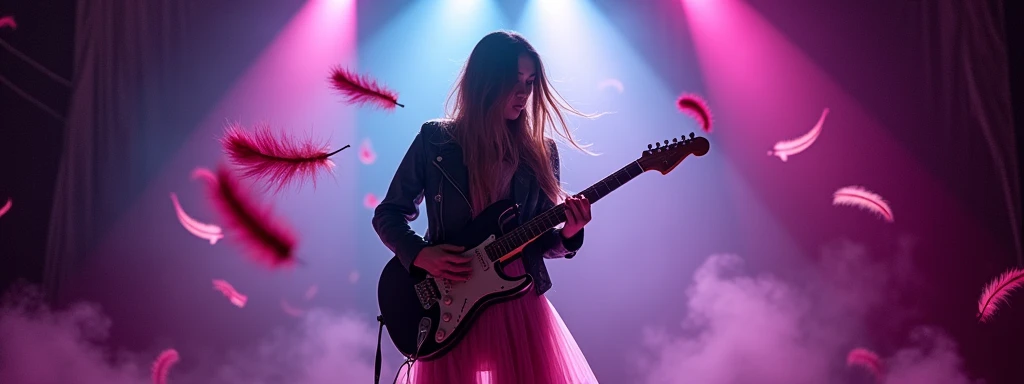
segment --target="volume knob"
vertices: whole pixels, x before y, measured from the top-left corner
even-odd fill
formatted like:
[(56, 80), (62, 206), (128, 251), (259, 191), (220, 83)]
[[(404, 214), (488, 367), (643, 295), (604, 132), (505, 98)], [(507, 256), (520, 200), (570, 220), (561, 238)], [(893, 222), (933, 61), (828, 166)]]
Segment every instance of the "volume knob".
[(443, 340), (446, 334), (444, 330), (440, 330), (440, 329), (436, 332), (435, 337), (435, 338), (438, 342), (439, 341)]
[(442, 320), (445, 322), (449, 322), (451, 320), (452, 316), (450, 313), (444, 313), (442, 316)]
[(445, 295), (443, 298), (443, 303), (446, 305), (451, 305), (451, 304), (453, 301), (452, 297), (449, 295)]

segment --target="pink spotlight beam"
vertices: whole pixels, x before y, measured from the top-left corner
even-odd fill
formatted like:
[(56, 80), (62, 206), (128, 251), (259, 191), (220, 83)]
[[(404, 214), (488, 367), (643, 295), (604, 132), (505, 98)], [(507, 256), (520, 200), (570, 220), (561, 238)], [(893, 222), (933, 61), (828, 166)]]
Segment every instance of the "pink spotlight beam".
[(833, 205), (840, 206), (851, 206), (861, 208), (877, 214), (889, 222), (894, 222), (892, 211), (887, 202), (882, 197), (859, 186), (849, 186), (837, 190), (834, 194)]
[(822, 113), (817, 123), (810, 131), (795, 139), (784, 141), (780, 141), (775, 144), (772, 150), (768, 151), (768, 156), (777, 156), (781, 161), (786, 162), (788, 157), (802, 152), (811, 146), (820, 135), (824, 121), (829, 112), (829, 108), (825, 108)]
[(198, 221), (189, 216), (183, 209), (175, 193), (171, 192), (170, 197), (174, 206), (179, 223), (189, 232), (195, 236), (209, 241), (211, 245), (215, 245), (217, 241), (223, 238), (222, 229), (218, 225), (206, 224)]
[(240, 293), (229, 283), (224, 280), (214, 279), (213, 284), (214, 289), (218, 290), (228, 298), (231, 303), (240, 308), (244, 308), (248, 297)]

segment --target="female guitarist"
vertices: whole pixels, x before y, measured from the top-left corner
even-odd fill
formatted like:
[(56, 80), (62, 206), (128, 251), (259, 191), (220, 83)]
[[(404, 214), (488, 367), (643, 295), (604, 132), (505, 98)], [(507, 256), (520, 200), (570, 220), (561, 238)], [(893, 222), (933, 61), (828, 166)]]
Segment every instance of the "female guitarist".
[[(543, 293), (552, 286), (543, 259), (572, 258), (583, 243), (583, 228), (591, 219), (590, 203), (584, 198), (570, 197), (560, 186), (558, 151), (553, 140), (545, 135), (550, 130), (584, 152), (567, 127), (562, 111), (587, 117), (561, 100), (548, 82), (539, 55), (524, 37), (515, 32), (499, 31), (488, 34), (475, 46), (447, 103), (447, 119), (430, 121), (423, 125), (395, 173), (387, 194), (375, 211), (373, 226), (384, 244), (393, 251), (406, 269), (419, 268), (434, 276), (461, 282), (468, 277), (469, 259), (460, 256), (461, 247), (445, 244), (491, 203), (504, 199), (515, 199), (519, 206), (519, 222), (524, 222), (564, 201), (567, 219), (563, 227), (549, 231), (524, 247), (521, 257), (503, 267), (509, 276), (531, 275), (535, 289), (515, 299), (485, 307), (459, 343), (439, 358), (415, 363), (410, 376), (415, 383), (477, 383), (484, 376), (492, 383), (596, 383), (595, 377), (572, 336)], [(424, 237), (417, 235), (408, 224), (419, 215), (418, 205), (426, 198), (428, 229)]]

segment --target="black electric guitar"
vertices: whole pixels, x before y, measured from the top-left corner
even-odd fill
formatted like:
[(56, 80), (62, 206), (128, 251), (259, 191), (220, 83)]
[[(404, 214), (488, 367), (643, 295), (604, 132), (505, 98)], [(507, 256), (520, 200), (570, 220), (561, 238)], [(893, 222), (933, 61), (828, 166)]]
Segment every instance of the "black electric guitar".
[[(462, 255), (473, 259), (473, 269), (467, 281), (457, 282), (431, 276), (416, 266), (410, 274), (395, 256), (383, 269), (378, 286), (378, 302), (383, 320), (391, 338), (401, 353), (412, 359), (430, 360), (442, 355), (460, 340), (481, 310), (494, 303), (509, 300), (529, 291), (533, 282), (529, 275), (509, 276), (503, 273), (502, 266), (520, 256), (524, 246), (566, 220), (564, 205), (560, 204), (511, 230), (502, 230), (508, 222), (516, 223), (517, 206), (510, 200), (502, 200), (491, 205), (478, 215), (457, 238), (445, 242), (466, 248)], [(689, 155), (704, 156), (709, 150), (709, 140), (691, 133), (689, 138), (665, 140), (665, 144), (649, 145), (640, 158), (581, 192), (591, 203), (595, 203), (610, 192), (646, 171), (654, 170), (664, 174), (669, 173)]]

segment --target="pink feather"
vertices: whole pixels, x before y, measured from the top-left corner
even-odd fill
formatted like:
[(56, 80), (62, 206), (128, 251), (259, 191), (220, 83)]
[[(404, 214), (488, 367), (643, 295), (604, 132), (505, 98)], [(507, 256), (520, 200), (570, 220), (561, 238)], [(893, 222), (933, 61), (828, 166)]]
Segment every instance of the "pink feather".
[(680, 111), (694, 118), (705, 132), (710, 133), (712, 121), (710, 111), (705, 101), (699, 96), (691, 94), (684, 94), (679, 97), (677, 101), (677, 106)]
[(977, 317), (979, 321), (983, 323), (990, 319), (998, 308), (1000, 304), (1007, 302), (1009, 294), (1016, 289), (1024, 285), (1024, 269), (1012, 269), (1007, 271), (992, 281), (985, 287), (979, 300)]
[(177, 351), (173, 349), (166, 349), (155, 360), (152, 367), (152, 379), (154, 384), (166, 384), (169, 371), (173, 365), (177, 363), (179, 359), (179, 355)]
[(182, 227), (195, 236), (209, 241), (211, 245), (215, 245), (217, 241), (223, 237), (222, 230), (219, 226), (210, 224), (203, 223), (193, 218), (184, 211), (175, 193), (171, 192), (170, 196), (175, 209), (178, 220)]
[(787, 161), (788, 157), (800, 153), (810, 147), (820, 135), (824, 121), (829, 112), (829, 108), (825, 108), (822, 113), (816, 125), (811, 130), (800, 137), (795, 139), (777, 142), (771, 151), (767, 152), (769, 156), (778, 156), (783, 162)]
[(331, 69), (331, 74), (329, 79), (332, 87), (346, 97), (348, 103), (356, 105), (361, 104), (368, 104), (391, 111), (396, 105), (404, 108), (403, 104), (398, 103), (398, 97), (397, 93), (382, 86), (378, 85), (376, 81), (367, 75), (360, 75), (347, 69), (340, 67), (336, 67)]
[(868, 370), (875, 376), (876, 380), (881, 381), (883, 376), (883, 365), (878, 355), (873, 352), (863, 348), (855, 348), (848, 353), (847, 360), (847, 366), (860, 366)]
[(16, 30), (17, 29), (17, 25), (15, 20), (13, 16), (2, 16), (4, 17), (0, 17), (0, 28), (5, 27), (9, 27)]
[(330, 153), (326, 144), (316, 144), (312, 140), (296, 141), (287, 136), (275, 137), (267, 124), (260, 124), (252, 131), (247, 131), (235, 122), (228, 125), (224, 136), (221, 140), (223, 148), (234, 164), (242, 168), (244, 177), (265, 179), (273, 185), (277, 185), (276, 191), (279, 191), (295, 181), (309, 179), (315, 184), (317, 174), (321, 171), (329, 171), (335, 164), (328, 158), (349, 147), (348, 145)]
[(293, 231), (280, 220), (272, 216), (270, 207), (259, 204), (251, 196), (245, 195), (239, 181), (222, 165), (217, 171), (215, 182), (211, 183), (208, 190), (210, 198), (229, 230), (235, 232), (230, 238), (239, 241), (242, 246), (248, 249), (250, 256), (259, 263), (273, 268), (293, 265), (295, 261), (293, 250), (297, 241)]
[(837, 190), (834, 194), (833, 201), (833, 205), (842, 205), (858, 207), (875, 213), (879, 215), (889, 222), (894, 222), (892, 210), (888, 204), (882, 197), (863, 188), (858, 186), (849, 186)]
[(240, 308), (244, 307), (247, 301), (247, 296), (240, 293), (229, 283), (227, 281), (218, 279), (212, 280), (213, 288), (221, 292), (224, 296), (228, 298), (231, 303)]
[(5, 204), (1, 207), (0, 208), (0, 217), (1, 217), (7, 213), (11, 208), (14, 201), (10, 198), (8, 198)]

